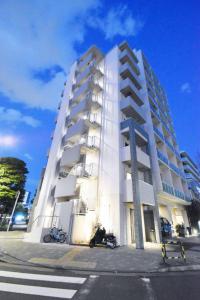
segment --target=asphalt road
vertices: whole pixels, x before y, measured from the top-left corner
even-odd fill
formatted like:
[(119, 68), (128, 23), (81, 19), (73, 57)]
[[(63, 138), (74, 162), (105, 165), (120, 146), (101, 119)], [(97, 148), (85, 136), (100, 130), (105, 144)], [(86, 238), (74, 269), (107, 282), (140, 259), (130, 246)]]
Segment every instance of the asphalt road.
[(130, 275), (126, 274), (122, 275), (108, 275), (104, 274), (98, 275), (76, 273), (63, 270), (57, 270), (45, 268), (36, 268), (29, 266), (19, 266), (0, 263), (0, 300), (41, 300), (50, 299), (55, 300), (62, 299), (85, 300), (156, 300), (200, 300), (200, 272), (165, 273), (161, 274), (147, 275)]

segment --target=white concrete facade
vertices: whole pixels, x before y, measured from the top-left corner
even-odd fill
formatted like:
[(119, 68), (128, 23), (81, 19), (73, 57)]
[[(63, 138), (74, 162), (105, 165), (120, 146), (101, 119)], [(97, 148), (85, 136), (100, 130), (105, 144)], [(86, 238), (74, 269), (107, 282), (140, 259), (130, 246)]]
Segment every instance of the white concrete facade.
[[(82, 244), (88, 243), (97, 224), (101, 223), (107, 231), (115, 234), (120, 245), (135, 243), (138, 248), (144, 248), (144, 241), (159, 242), (160, 238), (159, 223), (159, 214), (176, 224), (182, 220), (187, 226), (187, 217), (185, 211), (185, 205), (189, 205), (187, 185), (182, 173), (183, 167), (177, 153), (179, 153), (170, 118), (168, 114), (167, 101), (160, 84), (158, 92), (155, 84), (156, 78), (141, 51), (135, 51), (125, 42), (114, 48), (104, 56), (95, 46), (91, 47), (72, 67), (68, 76), (63, 93), (57, 121), (45, 173), (35, 202), (30, 234), (28, 238), (32, 241), (41, 241), (44, 232), (54, 224), (61, 227), (69, 233), (69, 243)], [(166, 115), (167, 123), (162, 123), (162, 119), (152, 110), (153, 104), (160, 114)], [(163, 100), (159, 103), (161, 96), (157, 95), (161, 89)], [(152, 79), (152, 89), (148, 87)], [(151, 80), (147, 76), (151, 73)]]

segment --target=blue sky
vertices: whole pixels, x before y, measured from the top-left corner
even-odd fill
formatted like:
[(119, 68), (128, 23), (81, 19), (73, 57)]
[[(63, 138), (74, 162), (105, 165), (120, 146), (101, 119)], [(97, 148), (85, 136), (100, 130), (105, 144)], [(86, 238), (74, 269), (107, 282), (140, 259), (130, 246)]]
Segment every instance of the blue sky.
[(67, 73), (72, 62), (77, 58), (92, 44), (96, 44), (105, 53), (115, 45), (126, 39), (133, 48), (141, 48), (144, 52), (167, 93), (178, 141), (181, 149), (188, 151), (195, 160), (200, 147), (200, 86), (199, 82), (200, 74), (200, 62), (199, 58), (200, 48), (200, 4), (196, 1), (170, 1), (140, 0), (130, 1), (76, 0), (72, 1), (30, 0), (1, 0), (0, 5), (0, 42), (1, 46), (0, 65), (0, 156), (15, 156), (26, 161), (29, 171), (27, 189), (34, 192), (42, 169), (46, 163), (46, 154), (51, 142), (50, 136), (54, 128), (54, 120), (57, 113), (56, 109)]

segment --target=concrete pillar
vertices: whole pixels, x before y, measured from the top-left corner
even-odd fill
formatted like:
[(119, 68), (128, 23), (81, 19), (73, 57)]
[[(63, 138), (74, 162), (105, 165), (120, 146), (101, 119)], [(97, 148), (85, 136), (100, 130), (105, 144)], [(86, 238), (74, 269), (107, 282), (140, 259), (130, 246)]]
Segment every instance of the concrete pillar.
[(161, 230), (160, 219), (159, 212), (157, 204), (153, 209), (154, 223), (155, 228), (156, 242), (159, 243), (160, 243), (162, 238), (161, 235)]
[(137, 154), (136, 149), (135, 130), (134, 125), (131, 121), (129, 126), (130, 132), (130, 142), (131, 162), (132, 183), (133, 198), (134, 212), (134, 220), (135, 234), (135, 238), (136, 248), (139, 249), (144, 249), (143, 229), (142, 222), (142, 215), (141, 208), (140, 195), (139, 186), (138, 175)]

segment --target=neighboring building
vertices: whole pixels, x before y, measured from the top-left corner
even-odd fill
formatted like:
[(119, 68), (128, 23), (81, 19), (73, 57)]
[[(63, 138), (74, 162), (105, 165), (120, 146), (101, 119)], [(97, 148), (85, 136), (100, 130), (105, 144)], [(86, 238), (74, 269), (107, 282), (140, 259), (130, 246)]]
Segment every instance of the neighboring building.
[(189, 188), (192, 194), (192, 199), (200, 201), (200, 174), (199, 170), (197, 166), (190, 157), (187, 152), (183, 151), (180, 152), (180, 153), (182, 161), (184, 167), (184, 171), (187, 179)]
[(23, 198), (23, 202), (22, 203), (25, 208), (30, 208), (31, 204), (31, 197), (30, 199), (31, 193), (28, 191), (26, 191)]
[(136, 242), (136, 247), (143, 248), (145, 241), (160, 241), (160, 217), (166, 217), (174, 226), (179, 223), (183, 223), (188, 227), (188, 221), (185, 206), (190, 204), (190, 196), (168, 107), (166, 95), (150, 66), (141, 51), (132, 50), (126, 42), (114, 48), (104, 56), (94, 45), (72, 66), (62, 94), (62, 99), (44, 176), (35, 207), (31, 232), (29, 237), (31, 241), (40, 241), (46, 229), (54, 224), (61, 226), (69, 233), (71, 243), (88, 243), (94, 226), (100, 222), (107, 230), (114, 233), (117, 237), (119, 244), (124, 245)]

